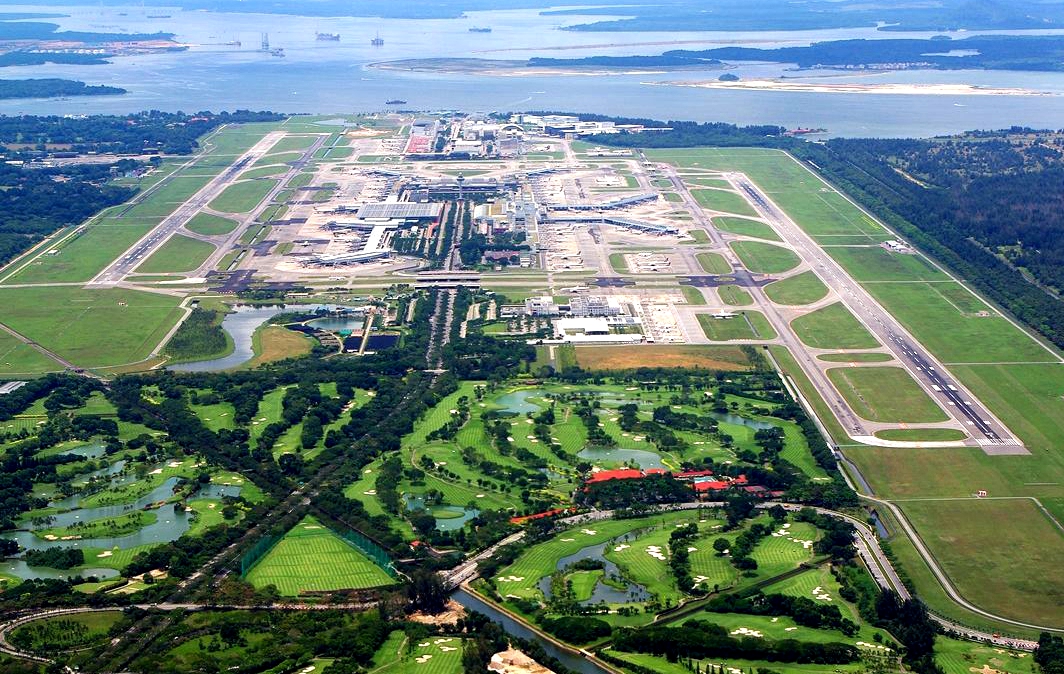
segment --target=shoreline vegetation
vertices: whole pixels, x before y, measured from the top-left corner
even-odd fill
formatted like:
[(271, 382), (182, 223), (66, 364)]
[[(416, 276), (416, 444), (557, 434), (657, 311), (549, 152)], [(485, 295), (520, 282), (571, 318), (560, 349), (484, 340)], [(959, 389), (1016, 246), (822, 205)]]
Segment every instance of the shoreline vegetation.
[(977, 95), (1000, 96), (1055, 96), (1055, 93), (1021, 88), (1006, 88), (964, 84), (878, 83), (832, 83), (785, 81), (777, 79), (754, 79), (730, 81), (697, 81), (641, 82), (645, 85), (715, 89), (731, 89), (769, 91), (847, 94), (908, 95), (938, 95), (961, 96)]
[(75, 96), (112, 95), (122, 95), (129, 92), (124, 88), (101, 85), (89, 85), (81, 81), (56, 78), (42, 78), (40, 79), (8, 80), (0, 80), (0, 99), (35, 98), (45, 98)]

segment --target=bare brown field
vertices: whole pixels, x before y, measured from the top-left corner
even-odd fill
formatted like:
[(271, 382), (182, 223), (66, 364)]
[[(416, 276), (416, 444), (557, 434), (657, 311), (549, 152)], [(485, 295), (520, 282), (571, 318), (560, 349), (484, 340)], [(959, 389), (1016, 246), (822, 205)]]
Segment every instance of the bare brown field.
[(311, 339), (303, 335), (280, 326), (266, 326), (253, 337), (255, 354), (254, 358), (247, 363), (245, 367), (252, 368), (264, 363), (305, 355), (311, 352), (313, 343)]
[(730, 371), (748, 370), (750, 366), (748, 359), (739, 347), (692, 345), (624, 345), (622, 346), (583, 346), (575, 349), (577, 362), (581, 368), (592, 370), (620, 370), (644, 367), (694, 368)]

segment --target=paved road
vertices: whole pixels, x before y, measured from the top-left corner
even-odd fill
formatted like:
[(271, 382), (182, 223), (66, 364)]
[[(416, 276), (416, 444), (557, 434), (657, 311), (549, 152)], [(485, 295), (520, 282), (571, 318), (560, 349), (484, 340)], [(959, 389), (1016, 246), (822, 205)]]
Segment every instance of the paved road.
[(90, 281), (89, 285), (111, 287), (115, 286), (160, 247), (175, 233), (213, 200), (246, 168), (252, 165), (268, 151), (284, 135), (284, 131), (276, 131), (267, 134), (243, 155), (168, 216), (158, 225)]
[[(903, 365), (929, 395), (952, 417), (961, 423), (974, 438), (968, 444), (979, 445), (990, 454), (1029, 454), (1020, 441), (976, 398), (961, 385), (914, 337), (832, 258), (828, 255), (745, 175), (734, 173), (727, 176), (758, 212), (811, 267), (813, 272), (829, 287), (835, 290), (843, 303), (857, 318)], [(799, 360), (807, 374), (811, 376), (821, 395), (832, 407), (849, 407), (826, 377), (810, 370), (823, 370), (819, 365)], [(874, 444), (874, 439), (863, 423), (852, 411), (839, 420), (850, 437), (859, 442)]]

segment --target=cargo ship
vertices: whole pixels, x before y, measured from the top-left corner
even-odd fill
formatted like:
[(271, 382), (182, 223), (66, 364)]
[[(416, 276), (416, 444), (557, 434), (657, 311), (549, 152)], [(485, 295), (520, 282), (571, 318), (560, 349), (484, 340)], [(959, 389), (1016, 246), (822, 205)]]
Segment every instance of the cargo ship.
[(405, 100), (397, 99), (394, 99), (386, 101), (386, 105), (402, 105), (407, 103), (407, 101)]
[(321, 41), (340, 41), (340, 34), (326, 33), (316, 32), (316, 40)]
[(493, 28), (488, 27), (471, 27), (467, 30), (472, 33), (491, 33)]

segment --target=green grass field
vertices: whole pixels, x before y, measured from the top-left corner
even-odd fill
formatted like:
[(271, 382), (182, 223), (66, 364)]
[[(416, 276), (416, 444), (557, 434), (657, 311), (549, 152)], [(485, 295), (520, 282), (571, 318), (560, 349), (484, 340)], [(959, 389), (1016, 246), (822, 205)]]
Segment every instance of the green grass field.
[(696, 255), (697, 262), (707, 274), (729, 274), (732, 270), (731, 266), (723, 256), (717, 253), (709, 252), (701, 252)]
[[(1064, 566), (1058, 563), (1064, 555), (1064, 535), (1029, 499), (997, 500), (970, 499), (958, 501), (909, 501), (900, 504), (907, 516), (922, 534), (924, 541), (966, 598), (978, 606), (1009, 618), (1064, 628)], [(1015, 596), (1025, 597), (1023, 602), (1012, 601)]]
[[(122, 289), (93, 289), (59, 286), (60, 287), (0, 288), (0, 306), (4, 307), (4, 324), (80, 366), (90, 368), (113, 366), (141, 360), (147, 357), (183, 313), (178, 309), (179, 297)], [(33, 365), (40, 362), (37, 355), (23, 365)], [(17, 362), (9, 360), (13, 370), (21, 371)]]
[(757, 213), (746, 201), (741, 195), (734, 191), (709, 188), (702, 189), (692, 189), (691, 194), (702, 207), (715, 211), (744, 216), (756, 217)]
[(272, 549), (257, 562), (247, 574), (246, 580), (259, 589), (273, 584), (283, 596), (297, 596), (302, 592), (369, 588), (389, 585), (394, 582), (392, 578), (359, 550), (322, 525), (312, 517), (306, 517), (283, 537)]
[(215, 245), (179, 234), (175, 234), (139, 265), (136, 269), (139, 273), (159, 273), (192, 271), (198, 268), (216, 249)]
[(304, 155), (300, 152), (285, 152), (266, 155), (254, 164), (258, 167), (285, 164), (299, 160)]
[(942, 441), (956, 441), (966, 439), (967, 434), (957, 429), (939, 428), (927, 428), (925, 429), (889, 429), (877, 431), (873, 434), (878, 438), (896, 441), (929, 442)]
[(924, 423), (947, 421), (949, 417), (919, 386), (915, 380), (903, 368), (888, 366), (849, 367), (831, 368), (827, 372), (831, 381), (858, 415), (870, 421), (889, 422)]
[(791, 328), (801, 341), (809, 347), (824, 349), (868, 349), (880, 346), (879, 342), (874, 337), (840, 301), (796, 318), (791, 323)]
[(685, 300), (688, 304), (695, 305), (705, 305), (707, 302), (705, 297), (700, 289), (692, 286), (682, 285), (680, 289)]
[(1051, 362), (1057, 360), (1053, 355), (994, 311), (984, 316), (978, 312), (989, 311), (989, 307), (957, 283), (950, 282), (925, 285), (876, 283), (864, 286), (881, 303), (937, 357), (945, 363), (974, 363)]
[(768, 224), (755, 220), (744, 218), (722, 216), (713, 218), (713, 223), (719, 230), (730, 233), (773, 241), (782, 242), (782, 238)]
[(721, 301), (730, 306), (751, 306), (754, 302), (752, 296), (742, 287), (735, 285), (723, 285), (716, 288)]
[(463, 671), (462, 656), (464, 644), (463, 639), (448, 637), (428, 637), (418, 640), (411, 640), (401, 631), (394, 631), (373, 657), (373, 674), (459, 674)]
[(915, 254), (893, 253), (880, 246), (836, 246), (825, 249), (857, 282), (906, 281), (922, 280), (927, 281), (949, 281), (948, 276), (928, 261), (923, 255)]
[(252, 169), (240, 174), (239, 179), (246, 180), (269, 177), (281, 174), (287, 173), (288, 167), (281, 165), (276, 166), (269, 166), (261, 168)]
[(970, 674), (973, 670), (982, 671), (985, 666), (1002, 674), (1037, 674), (1040, 670), (1034, 662), (1031, 654), (1018, 651), (1012, 651), (938, 635), (935, 642), (935, 662), (948, 674)]
[(748, 270), (755, 273), (773, 274), (786, 272), (796, 267), (800, 262), (799, 256), (789, 249), (773, 244), (755, 241), (734, 241), (729, 244)]
[(197, 213), (185, 226), (189, 231), (206, 236), (212, 236), (223, 235), (231, 233), (238, 223), (228, 218), (224, 218), (206, 213)]
[(66, 368), (56, 361), (43, 354), (33, 347), (22, 342), (4, 331), (0, 336), (0, 375), (19, 374), (23, 373), (32, 374), (54, 371), (61, 371)]
[(802, 305), (814, 303), (824, 298), (828, 293), (828, 289), (811, 270), (768, 284), (764, 288), (764, 292), (773, 302), (783, 305)]
[(90, 280), (105, 267), (150, 231), (157, 224), (156, 220), (104, 218), (97, 223), (87, 226), (83, 232), (74, 236), (55, 248), (56, 254), (45, 253), (24, 267), (6, 282), (11, 283), (81, 282)]
[(277, 180), (267, 179), (234, 183), (225, 188), (223, 192), (210, 203), (209, 207), (219, 212), (239, 214), (251, 212), (270, 192), (277, 184)]
[[(848, 674), (862, 671), (862, 664), (858, 662), (846, 665), (812, 664), (799, 664), (746, 660), (716, 658), (696, 661), (703, 672), (711, 665), (726, 670), (737, 670), (741, 672), (753, 672), (763, 669), (781, 674)], [(608, 654), (642, 668), (640, 671), (652, 671), (658, 674), (691, 674), (685, 663), (669, 662), (666, 658), (640, 653), (625, 652), (608, 649)]]
[(706, 336), (713, 341), (750, 340), (767, 340), (774, 339), (777, 335), (761, 312), (749, 310), (738, 311), (736, 317), (724, 319), (715, 319), (709, 314), (698, 314), (697, 318)]
[(893, 356), (887, 353), (871, 352), (865, 353), (849, 353), (821, 354), (816, 359), (828, 362), (855, 363), (876, 363), (889, 362), (894, 360)]

